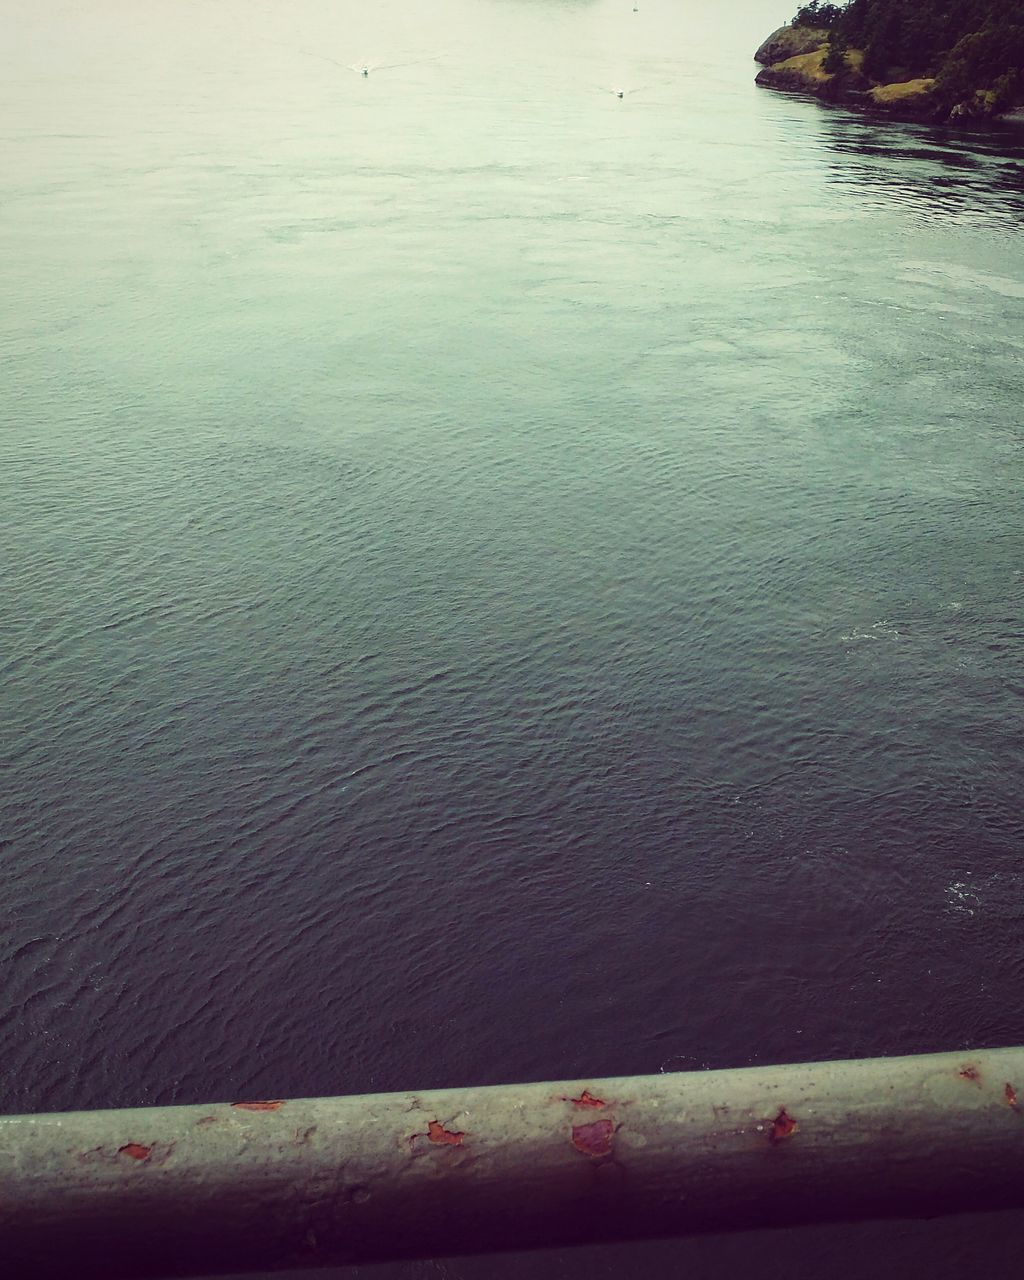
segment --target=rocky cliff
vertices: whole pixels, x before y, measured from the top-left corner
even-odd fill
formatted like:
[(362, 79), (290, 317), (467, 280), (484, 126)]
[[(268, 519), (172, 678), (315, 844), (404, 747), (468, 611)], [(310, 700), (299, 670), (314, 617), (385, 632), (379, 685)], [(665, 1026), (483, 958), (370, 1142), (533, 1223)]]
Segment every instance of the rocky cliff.
[(800, 27), (784, 27), (773, 33), (755, 53), (755, 60), (766, 65), (755, 78), (758, 85), (790, 92), (808, 93), (827, 101), (883, 111), (905, 118), (929, 118), (936, 113), (930, 92), (935, 80), (924, 78), (882, 84), (872, 81), (863, 71), (863, 52), (856, 49), (845, 50), (838, 68), (825, 70), (829, 52), (829, 31), (823, 29)]
[(754, 54), (754, 61), (767, 66), (775, 64), (796, 56), (812, 52), (827, 44), (830, 32), (827, 28), (787, 25), (777, 29), (764, 41)]

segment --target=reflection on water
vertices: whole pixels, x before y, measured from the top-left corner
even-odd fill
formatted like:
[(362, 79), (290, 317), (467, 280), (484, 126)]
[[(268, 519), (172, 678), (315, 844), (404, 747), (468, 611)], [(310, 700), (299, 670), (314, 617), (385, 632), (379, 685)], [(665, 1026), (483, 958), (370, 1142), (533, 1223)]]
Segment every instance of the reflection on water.
[(820, 113), (821, 144), (836, 155), (829, 165), (829, 178), (851, 196), (880, 204), (895, 203), (921, 222), (938, 220), (1010, 230), (1024, 225), (1024, 137), (1017, 131), (963, 132), (912, 124), (880, 123), (863, 116), (832, 109)]

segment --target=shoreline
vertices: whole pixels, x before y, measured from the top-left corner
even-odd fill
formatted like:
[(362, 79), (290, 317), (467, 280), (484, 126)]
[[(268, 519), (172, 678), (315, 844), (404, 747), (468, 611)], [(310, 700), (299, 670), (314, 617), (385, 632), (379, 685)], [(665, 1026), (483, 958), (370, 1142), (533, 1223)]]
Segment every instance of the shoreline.
[(778, 91), (808, 95), (833, 105), (896, 120), (941, 126), (1024, 127), (1024, 107), (1004, 112), (994, 110), (992, 93), (980, 89), (948, 110), (938, 105), (931, 91), (936, 80), (923, 77), (885, 84), (870, 79), (862, 72), (863, 51), (849, 48), (844, 69), (828, 73), (823, 66), (829, 51), (828, 29), (787, 26), (775, 30), (756, 50), (753, 60), (763, 66), (754, 79), (756, 85)]

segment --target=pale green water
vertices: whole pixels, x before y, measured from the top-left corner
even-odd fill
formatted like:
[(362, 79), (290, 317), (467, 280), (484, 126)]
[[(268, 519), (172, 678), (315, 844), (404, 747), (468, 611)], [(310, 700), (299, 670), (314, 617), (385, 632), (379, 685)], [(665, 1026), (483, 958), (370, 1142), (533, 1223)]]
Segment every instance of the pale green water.
[[(0, 1108), (16, 1111), (598, 1075), (1022, 1042), (1020, 376), (1024, 305), (1022, 150), (1013, 134), (963, 136), (876, 122), (754, 89), (750, 52), (787, 14), (759, 1), (715, 13), (679, 0), (448, 0), (440, 5), (169, 3), (20, 6), (5, 0), (0, 72), (0, 500), (5, 536), (0, 1065)], [(875, 1249), (898, 1275), (927, 1253), (929, 1274), (955, 1276), (983, 1258), (975, 1227), (886, 1228), (863, 1257), (842, 1234), (451, 1266), (451, 1275), (734, 1275), (753, 1258), (767, 1275), (877, 1273)], [(990, 1274), (1010, 1233), (984, 1228)]]

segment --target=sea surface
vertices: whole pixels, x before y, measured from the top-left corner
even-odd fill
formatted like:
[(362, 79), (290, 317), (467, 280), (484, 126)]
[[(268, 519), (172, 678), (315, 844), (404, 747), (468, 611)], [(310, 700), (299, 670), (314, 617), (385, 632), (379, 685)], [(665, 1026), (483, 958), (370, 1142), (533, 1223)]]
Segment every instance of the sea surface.
[[(1024, 1043), (1023, 721), (1024, 135), (893, 124), (754, 88), (751, 52), (791, 12), (767, 0), (712, 7), (685, 0), (389, 0), (0, 2), (0, 697), (0, 1110), (17, 1112), (349, 1093), (907, 1053)], [(339, 1271), (337, 1276), (618, 1277), (1017, 1275), (1020, 1218), (997, 1217)]]

